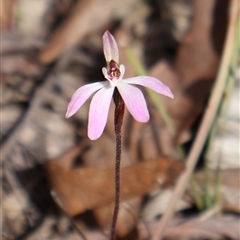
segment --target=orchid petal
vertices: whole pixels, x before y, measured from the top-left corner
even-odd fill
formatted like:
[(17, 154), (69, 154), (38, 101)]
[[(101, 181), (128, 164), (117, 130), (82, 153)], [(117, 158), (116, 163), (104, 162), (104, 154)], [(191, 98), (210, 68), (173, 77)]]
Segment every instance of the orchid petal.
[(175, 98), (174, 97), (169, 87), (164, 84), (159, 80), (155, 78), (148, 76), (138, 76), (138, 77), (123, 79), (122, 78), (122, 82), (130, 84), (134, 84), (143, 86), (149, 88), (158, 93), (162, 94), (171, 98)]
[(149, 114), (144, 96), (143, 95), (143, 94), (138, 88), (128, 84), (122, 82), (118, 84), (117, 88), (122, 97), (124, 101), (126, 106), (131, 114), (137, 121), (142, 122), (147, 122), (149, 119)]
[(119, 79), (120, 80), (121, 80), (125, 73), (125, 67), (122, 63), (120, 66), (120, 71), (121, 75)]
[(69, 102), (67, 111), (66, 116), (68, 118), (75, 114), (78, 110), (94, 92), (108, 85), (110, 83), (107, 81), (103, 81), (105, 82), (98, 82), (90, 84), (85, 85), (76, 90), (72, 97), (70, 102)]
[(119, 56), (118, 47), (116, 42), (114, 38), (109, 31), (106, 31), (103, 36), (103, 49), (106, 61), (109, 63), (112, 59), (113, 60), (117, 63), (119, 63)]
[(109, 87), (105, 87), (101, 89), (94, 95), (90, 105), (89, 114), (88, 132), (88, 136), (91, 140), (95, 140), (99, 138), (101, 135), (106, 125), (109, 109), (113, 93), (113, 92), (115, 88)]
[(112, 81), (108, 74), (107, 70), (104, 66), (102, 69), (102, 72), (106, 80), (107, 79), (111, 84)]

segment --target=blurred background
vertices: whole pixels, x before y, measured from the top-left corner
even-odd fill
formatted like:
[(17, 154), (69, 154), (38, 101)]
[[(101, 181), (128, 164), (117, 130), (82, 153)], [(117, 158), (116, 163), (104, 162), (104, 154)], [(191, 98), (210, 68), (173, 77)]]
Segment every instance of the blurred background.
[[(125, 78), (143, 74), (156, 77), (169, 86), (175, 96), (173, 100), (143, 89), (152, 119), (146, 124), (136, 122), (126, 110), (123, 128), (122, 183), (120, 212), (117, 227), (117, 240), (155, 239), (240, 239), (240, 205), (239, 118), (240, 69), (239, 65), (240, 35), (239, 0), (130, 0), (126, 1), (94, 0), (2, 0), (1, 7), (1, 150), (1, 190), (2, 240), (17, 239), (31, 240), (40, 239), (93, 239), (103, 240), (108, 238), (112, 215), (114, 198), (115, 141), (113, 127), (114, 103), (111, 107), (106, 128), (102, 136), (97, 141), (90, 141), (87, 136), (87, 128), (89, 101), (70, 119), (65, 118), (66, 109), (72, 95), (76, 89), (88, 83), (104, 80), (101, 69), (106, 65), (102, 48), (102, 35), (107, 29), (113, 34), (119, 46), (120, 62), (126, 66)], [(175, 214), (169, 220), (163, 232), (159, 233), (161, 219), (164, 213), (175, 210)], [(175, 187), (182, 189), (184, 195), (172, 199)], [(190, 174), (186, 185), (177, 180), (186, 172)], [(168, 204), (174, 200), (174, 209)], [(192, 169), (188, 168), (190, 161)]]

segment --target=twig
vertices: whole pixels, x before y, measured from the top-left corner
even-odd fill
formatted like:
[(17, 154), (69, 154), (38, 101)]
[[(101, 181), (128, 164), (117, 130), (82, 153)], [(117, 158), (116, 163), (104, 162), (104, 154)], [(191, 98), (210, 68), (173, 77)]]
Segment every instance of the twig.
[(238, 0), (231, 0), (231, 7), (229, 15), (229, 23), (227, 33), (227, 37), (225, 43), (223, 55), (220, 65), (214, 88), (205, 113), (199, 130), (195, 141), (187, 159), (186, 166), (186, 170), (179, 179), (176, 187), (174, 190), (173, 195), (170, 201), (165, 213), (159, 222), (157, 229), (153, 236), (152, 240), (158, 240), (162, 239), (163, 234), (166, 227), (169, 221), (173, 214), (176, 203), (182, 196), (184, 192), (189, 181), (191, 175), (193, 171), (199, 155), (203, 147), (209, 131), (211, 127), (215, 115), (218, 108), (218, 104), (220, 100), (224, 90), (225, 84), (227, 79), (228, 69), (230, 63), (233, 45), (234, 32), (236, 28), (236, 23), (238, 11)]

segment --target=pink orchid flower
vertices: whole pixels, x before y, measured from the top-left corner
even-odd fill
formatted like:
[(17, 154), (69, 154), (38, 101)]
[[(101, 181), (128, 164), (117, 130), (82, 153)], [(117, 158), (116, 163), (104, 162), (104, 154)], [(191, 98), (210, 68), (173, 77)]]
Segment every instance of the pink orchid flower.
[(85, 85), (76, 90), (69, 103), (66, 116), (68, 118), (75, 114), (79, 109), (94, 92), (95, 94), (90, 102), (88, 129), (88, 137), (92, 140), (98, 139), (101, 135), (106, 125), (110, 105), (115, 88), (118, 90), (128, 110), (135, 119), (140, 122), (147, 122), (149, 119), (149, 114), (143, 93), (136, 87), (133, 85), (140, 85), (151, 89), (158, 93), (162, 94), (171, 98), (174, 98), (170, 88), (157, 79), (149, 76), (141, 76), (123, 79), (125, 71), (124, 65), (119, 65), (119, 55), (117, 43), (109, 31), (106, 31), (103, 36), (103, 50), (107, 64), (107, 68), (103, 67), (102, 70), (103, 74), (107, 81), (93, 83)]

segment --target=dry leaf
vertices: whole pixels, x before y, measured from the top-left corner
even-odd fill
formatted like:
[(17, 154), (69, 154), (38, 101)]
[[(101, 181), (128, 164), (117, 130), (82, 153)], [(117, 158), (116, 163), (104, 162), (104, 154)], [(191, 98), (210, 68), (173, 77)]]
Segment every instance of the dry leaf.
[[(48, 178), (52, 186), (55, 193), (63, 207), (71, 216), (81, 213), (89, 209), (100, 207), (113, 202), (114, 198), (114, 168), (101, 169), (92, 167), (82, 167), (71, 169), (67, 169), (57, 163), (62, 162), (62, 158), (66, 161), (72, 161), (66, 157), (74, 157), (76, 153), (71, 155), (71, 152), (61, 157), (61, 161), (58, 159), (47, 162), (44, 166), (46, 170)], [(122, 179), (121, 198), (122, 200), (144, 195), (152, 191), (168, 184), (172, 184), (182, 171), (183, 167), (181, 163), (165, 157), (160, 157), (155, 160), (142, 162), (134, 164), (134, 165), (122, 168)]]
[(166, 81), (173, 92), (175, 97), (174, 101), (165, 100), (170, 114), (170, 115), (174, 120), (177, 130), (181, 133), (188, 129), (193, 124), (197, 117), (203, 110), (217, 71), (224, 40), (227, 22), (227, 11), (228, 1), (223, 2), (214, 0), (205, 0), (201, 1), (194, 1), (194, 14), (190, 29), (183, 39), (179, 46), (174, 66), (173, 68), (167, 64), (161, 61), (151, 69), (150, 74), (158, 78)]

